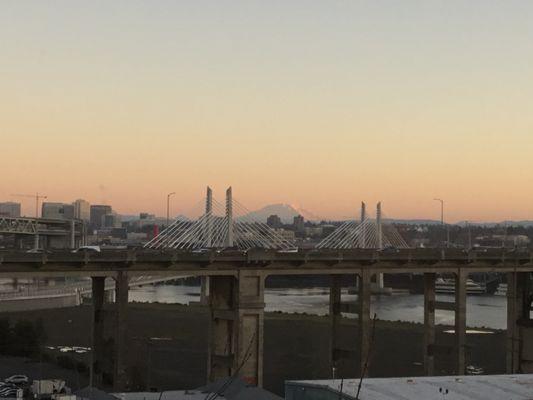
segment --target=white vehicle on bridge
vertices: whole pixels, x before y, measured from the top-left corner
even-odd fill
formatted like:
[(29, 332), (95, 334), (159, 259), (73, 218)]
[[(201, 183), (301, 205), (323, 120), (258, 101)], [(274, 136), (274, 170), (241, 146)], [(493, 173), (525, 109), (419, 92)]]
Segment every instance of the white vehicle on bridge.
[(100, 253), (101, 251), (101, 250), (100, 246), (95, 245), (95, 246), (86, 245), (88, 246), (82, 246), (72, 251), (73, 253), (84, 252), (95, 252)]

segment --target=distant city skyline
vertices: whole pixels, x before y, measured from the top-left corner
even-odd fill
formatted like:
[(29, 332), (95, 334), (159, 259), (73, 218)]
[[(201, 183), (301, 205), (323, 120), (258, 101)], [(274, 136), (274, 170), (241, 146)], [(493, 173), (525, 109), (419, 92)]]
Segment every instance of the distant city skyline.
[[(360, 216), (360, 209), (354, 207), (353, 213), (344, 215), (328, 216), (318, 215), (295, 204), (281, 203), (275, 203), (271, 204), (265, 204), (253, 209), (248, 210), (254, 217), (266, 222), (269, 216), (274, 215), (280, 217), (286, 223), (292, 223), (293, 214), (303, 216), (306, 221), (314, 221), (329, 220), (334, 221), (354, 219), (357, 220)], [(51, 202), (47, 201), (40, 203), (39, 211), (44, 210), (44, 205), (55, 207), (62, 205), (73, 207), (75, 217), (80, 219), (79, 203), (84, 201), (86, 209), (83, 213), (82, 219), (88, 219), (89, 213), (89, 206), (95, 206), (99, 207), (108, 206), (114, 209), (112, 211), (118, 215), (130, 217), (138, 217), (143, 214), (152, 216), (161, 219), (167, 218), (164, 212), (159, 213), (140, 209), (124, 212), (115, 209), (112, 203), (100, 202), (92, 203), (84, 199), (77, 198), (75, 201), (58, 201)], [(179, 209), (179, 204), (171, 208), (178, 208), (170, 212), (171, 219), (181, 216), (196, 218), (202, 214), (204, 206), (203, 199), (199, 199), (193, 208), (185, 209)], [(5, 201), (0, 198), (0, 206), (6, 205), (7, 206), (20, 204), (20, 216), (34, 217), (35, 212), (35, 202), (30, 200), (24, 201)], [(533, 218), (509, 218), (486, 220), (477, 220), (470, 218), (458, 220), (453, 220), (445, 218), (445, 223), (462, 223), (466, 222), (477, 223), (504, 223), (510, 221), (518, 222), (533, 221)], [(425, 217), (419, 215), (403, 217), (405, 216), (390, 215), (385, 211), (384, 218), (402, 221), (431, 221), (436, 223), (440, 223), (440, 207), (437, 214)], [(367, 204), (368, 216), (371, 218), (375, 218), (374, 204)], [(47, 215), (48, 218), (56, 218), (53, 216)], [(360, 208), (360, 201), (356, 206)]]
[[(513, 0), (502, 2), (472, 1), (458, 2), (408, 1), (360, 2), (330, 1), (283, 2), (236, 1), (160, 2), (138, 1), (88, 2), (3, 1), (0, 16), (2, 71), (0, 77), (1, 201), (21, 201), (10, 194), (42, 192), (50, 202), (71, 202), (81, 197), (93, 204), (109, 204), (121, 214), (153, 213), (166, 216), (166, 194), (175, 191), (171, 209), (175, 215), (191, 208), (202, 196), (207, 183), (219, 193), (232, 184), (236, 197), (251, 210), (275, 203), (297, 204), (319, 216), (333, 219), (357, 214), (361, 199), (370, 205), (382, 200), (386, 214), (396, 218), (439, 218), (440, 210), (433, 197), (445, 199), (445, 219), (450, 222), (463, 220), (486, 221), (533, 219), (533, 80), (530, 73), (533, 62), (533, 2)], [(23, 213), (31, 215), (34, 205), (30, 199), (23, 199)]]

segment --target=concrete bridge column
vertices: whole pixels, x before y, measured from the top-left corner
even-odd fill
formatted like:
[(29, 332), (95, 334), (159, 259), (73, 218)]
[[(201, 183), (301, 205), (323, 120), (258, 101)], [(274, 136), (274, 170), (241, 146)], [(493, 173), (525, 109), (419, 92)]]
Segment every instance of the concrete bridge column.
[(128, 387), (128, 383), (126, 370), (127, 336), (126, 316), (128, 303), (129, 281), (126, 271), (119, 271), (115, 280), (115, 326), (114, 349), (114, 370), (113, 379), (115, 391), (123, 391)]
[(340, 328), (341, 316), (341, 275), (333, 275), (332, 274), (330, 284), (329, 313), (331, 330), (330, 335), (330, 366), (332, 371), (337, 368), (337, 364), (339, 360), (339, 348), (338, 337)]
[(249, 383), (262, 387), (263, 381), (263, 348), (264, 340), (263, 336), (264, 328), (264, 310), (265, 306), (264, 297), (264, 284), (265, 278), (262, 272), (241, 270), (239, 273), (238, 286), (238, 297), (237, 301), (238, 321), (237, 331), (236, 366), (239, 371), (238, 375)]
[(507, 338), (506, 367), (507, 373), (533, 373), (533, 322), (531, 318), (531, 303), (533, 299), (532, 289), (531, 274), (522, 272), (507, 273)]
[(209, 303), (209, 276), (203, 276), (199, 279), (201, 279), (200, 292), (200, 304), (204, 305), (208, 305)]
[(251, 384), (262, 386), (263, 380), (263, 340), (264, 318), (264, 276), (261, 272), (253, 271), (240, 271), (238, 278), (223, 276), (210, 276), (210, 293), (209, 300), (211, 311), (211, 316), (208, 358), (208, 379), (211, 381), (236, 374)]
[(211, 318), (209, 330), (208, 355), (208, 381), (212, 382), (220, 378), (231, 376), (235, 370), (235, 340), (234, 338), (235, 324), (237, 318), (236, 309), (236, 292), (235, 287), (237, 283), (236, 279), (232, 276), (211, 276), (210, 281), (209, 301)]
[(469, 274), (465, 271), (461, 270), (456, 273), (455, 280), (455, 334), (456, 368), (456, 374), (463, 375), (466, 373), (466, 300), (467, 296), (466, 287), (466, 282)]
[(93, 310), (92, 333), (91, 359), (90, 380), (90, 385), (98, 388), (102, 388), (102, 383), (104, 359), (104, 299), (105, 277), (92, 277), (92, 306)]
[[(371, 299), (371, 271), (363, 270), (359, 279), (358, 302), (359, 319), (358, 323), (359, 335), (360, 361), (360, 370), (362, 375), (364, 370), (366, 361), (370, 362), (369, 357), (371, 333), (370, 307)], [(368, 376), (368, 368), (364, 373)]]
[(434, 375), (434, 356), (435, 334), (435, 285), (436, 273), (424, 273), (424, 332), (423, 355), (424, 371), (425, 375), (430, 376)]

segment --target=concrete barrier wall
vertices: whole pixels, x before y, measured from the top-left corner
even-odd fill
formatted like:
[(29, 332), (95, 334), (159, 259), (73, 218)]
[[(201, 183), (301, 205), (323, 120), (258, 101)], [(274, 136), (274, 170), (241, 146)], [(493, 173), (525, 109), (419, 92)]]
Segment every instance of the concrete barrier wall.
[(36, 310), (78, 306), (81, 304), (81, 296), (77, 293), (72, 294), (36, 297), (20, 297), (12, 299), (0, 301), (0, 312), (15, 312)]

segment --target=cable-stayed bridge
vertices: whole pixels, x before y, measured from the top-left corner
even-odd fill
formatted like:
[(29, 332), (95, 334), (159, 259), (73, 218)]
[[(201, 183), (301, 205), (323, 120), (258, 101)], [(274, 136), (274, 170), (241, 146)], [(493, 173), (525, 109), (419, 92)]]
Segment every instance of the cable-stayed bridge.
[(250, 211), (232, 196), (232, 188), (227, 188), (224, 206), (213, 197), (211, 188), (207, 187), (205, 211), (197, 220), (191, 220), (180, 217), (153, 239), (145, 245), (145, 248), (159, 249), (167, 248), (187, 250), (206, 249), (238, 248), (243, 250), (251, 248), (258, 248), (287, 250), (297, 248), (293, 242), (285, 238), (277, 231), (273, 229), (263, 222), (250, 216)]
[[(129, 283), (137, 276), (193, 276), (209, 278), (208, 304), (210, 320), (208, 326), (208, 380), (215, 380), (224, 377), (239, 376), (249, 382), (261, 386), (263, 378), (264, 335), (265, 281), (270, 276), (324, 275), (330, 277), (330, 323), (329, 347), (332, 369), (349, 352), (356, 351), (359, 355), (354, 374), (361, 372), (370, 353), (372, 327), (371, 310), (371, 289), (380, 274), (416, 273), (422, 275), (424, 288), (424, 337), (420, 344), (420, 354), (426, 375), (434, 374), (435, 358), (444, 353), (454, 356), (455, 372), (459, 375), (464, 374), (469, 361), (466, 338), (467, 284), (469, 274), (489, 271), (507, 274), (508, 290), (507, 315), (506, 368), (509, 373), (533, 369), (533, 346), (529, 345), (533, 336), (532, 302), (533, 294), (533, 252), (521, 250), (494, 249), (487, 251), (439, 248), (405, 248), (405, 241), (384, 221), (379, 204), (375, 219), (367, 218), (364, 206), (360, 221), (346, 221), (315, 249), (292, 251), (295, 245), (262, 222), (246, 219), (246, 209), (234, 200), (230, 189), (226, 194), (225, 205), (215, 202), (209, 189), (201, 217), (193, 220), (178, 219), (143, 249), (121, 249), (90, 253), (66, 251), (31, 253), (19, 251), (0, 251), (0, 276), (8, 278), (47, 276), (91, 277), (93, 325), (93, 358), (92, 365), (95, 386), (101, 386), (103, 374), (99, 366), (105, 363), (104, 320), (106, 278), (113, 278), (115, 287), (113, 383), (116, 391), (122, 391), (128, 387), (127, 352), (127, 315)], [(353, 312), (358, 315), (356, 349), (341, 348), (339, 339), (341, 312)], [(453, 344), (439, 343), (435, 325), (435, 310), (451, 311), (454, 315)], [(455, 296), (452, 301), (442, 301), (436, 297), (436, 277), (443, 273), (453, 275)], [(342, 302), (341, 287), (344, 277), (355, 277), (358, 282), (357, 303)], [(388, 246), (398, 247), (393, 251), (381, 251)]]
[(409, 247), (398, 231), (392, 224), (384, 222), (381, 203), (377, 204), (375, 219), (368, 218), (366, 212), (366, 206), (364, 202), (361, 205), (361, 217), (360, 221), (349, 220), (340, 225), (337, 229), (319, 243), (315, 248), (324, 249), (354, 249), (358, 248), (381, 249), (389, 247), (400, 248), (407, 248)]
[[(225, 204), (221, 204), (213, 196), (212, 191), (208, 186), (205, 201), (205, 211), (196, 219), (192, 220), (185, 217), (179, 217), (168, 227), (146, 244), (144, 248), (159, 249), (175, 249), (188, 250), (237, 248), (243, 250), (254, 248), (285, 250), (296, 250), (296, 244), (291, 240), (284, 237), (280, 231), (272, 228), (262, 221), (252, 216), (249, 210), (233, 197), (231, 187), (226, 190)], [(389, 223), (385, 223), (380, 202), (377, 206), (376, 218), (368, 218), (366, 212), (366, 205), (362, 202), (360, 222), (353, 220), (345, 222), (315, 247), (319, 249), (355, 249), (359, 248), (374, 249), (381, 249), (389, 247), (402, 248), (408, 248), (407, 244), (393, 225)]]

